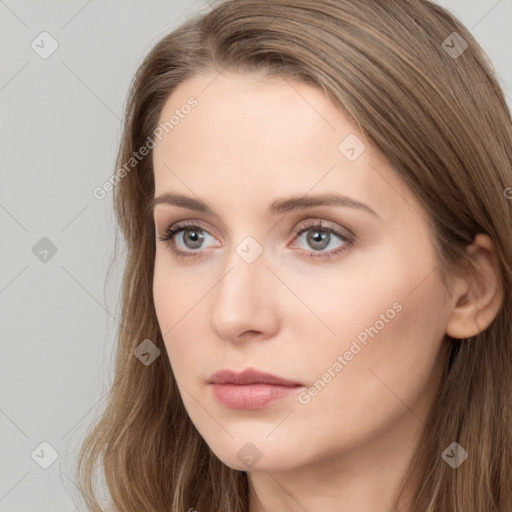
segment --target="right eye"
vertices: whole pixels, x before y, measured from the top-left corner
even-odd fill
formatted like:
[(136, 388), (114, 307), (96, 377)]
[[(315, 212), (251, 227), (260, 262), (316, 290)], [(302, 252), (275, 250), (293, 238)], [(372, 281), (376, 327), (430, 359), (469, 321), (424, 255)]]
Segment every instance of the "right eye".
[[(206, 236), (214, 237), (200, 226), (190, 223), (178, 223), (173, 225), (172, 225), (166, 229), (164, 236), (157, 238), (161, 241), (167, 244), (173, 253), (179, 258), (192, 256), (193, 257), (199, 256), (202, 251), (196, 250), (201, 248)], [(177, 240), (180, 241), (185, 250), (177, 248)]]

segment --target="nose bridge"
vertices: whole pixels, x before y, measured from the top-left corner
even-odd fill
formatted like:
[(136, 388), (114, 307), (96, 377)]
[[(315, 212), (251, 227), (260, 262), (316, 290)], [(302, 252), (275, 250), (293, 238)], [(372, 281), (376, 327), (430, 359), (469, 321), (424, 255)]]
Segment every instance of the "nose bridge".
[(266, 259), (261, 246), (257, 255), (258, 248), (254, 240), (249, 237), (231, 249), (230, 253), (226, 258), (221, 278), (217, 284), (211, 311), (211, 328), (223, 339), (235, 339), (247, 330), (256, 331), (264, 331), (270, 328), (273, 321), (272, 301), (267, 290), (268, 281), (270, 272), (266, 267)]

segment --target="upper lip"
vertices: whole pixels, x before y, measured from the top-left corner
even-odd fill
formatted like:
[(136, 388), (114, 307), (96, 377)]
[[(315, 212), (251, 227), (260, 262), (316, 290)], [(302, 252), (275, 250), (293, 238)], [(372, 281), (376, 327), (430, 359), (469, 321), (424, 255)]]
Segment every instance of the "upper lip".
[(266, 384), (288, 386), (300, 386), (301, 384), (297, 382), (293, 382), (277, 376), (254, 369), (246, 369), (241, 372), (237, 372), (230, 370), (222, 370), (214, 373), (207, 382), (214, 384), (235, 384), (242, 385), (262, 383)]

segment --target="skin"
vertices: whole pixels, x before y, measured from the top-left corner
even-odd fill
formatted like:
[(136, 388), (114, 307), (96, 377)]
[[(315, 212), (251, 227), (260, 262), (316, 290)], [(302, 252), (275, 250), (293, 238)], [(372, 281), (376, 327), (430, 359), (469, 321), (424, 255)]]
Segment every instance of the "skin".
[[(180, 85), (169, 98), (159, 120), (163, 123), (193, 95), (199, 104), (154, 147), (155, 197), (170, 191), (201, 199), (215, 211), (215, 216), (167, 204), (156, 204), (154, 215), (157, 236), (163, 237), (167, 228), (178, 221), (194, 221), (207, 232), (199, 249), (186, 230), (174, 237), (175, 246), (182, 251), (199, 252), (200, 256), (180, 259), (171, 252), (170, 243), (157, 240), (153, 289), (155, 307), (170, 361), (186, 409), (197, 430), (219, 459), (232, 468), (247, 472), (250, 483), (251, 512), (321, 510), (372, 512), (388, 511), (409, 462), (440, 379), (445, 333), (462, 339), (488, 327), (499, 307), (499, 272), (494, 244), (486, 235), (479, 235), (470, 249), (492, 287), (477, 286), (466, 272), (456, 277), (448, 293), (439, 276), (426, 213), (384, 158), (362, 137), (355, 125), (316, 88), (287, 80), (224, 73), (217, 77), (198, 76)], [(303, 393), (322, 377), (364, 329), (374, 325), (396, 302), (402, 307), (362, 349), (305, 405), (293, 394), (259, 410), (230, 409), (216, 401), (206, 380), (217, 370), (255, 368), (304, 384)], [(320, 206), (276, 216), (268, 215), (267, 206), (276, 199), (330, 192), (343, 194), (369, 205), (379, 216), (347, 206)], [(325, 248), (316, 251), (307, 238), (316, 228), (297, 236), (293, 229), (318, 220), (346, 235), (353, 233), (354, 243), (344, 252), (329, 259), (308, 255), (332, 252), (346, 243), (333, 234)], [(353, 163), (338, 150), (338, 145), (350, 134), (356, 134), (367, 148)], [(254, 238), (264, 251), (249, 264), (235, 250), (248, 235)], [(262, 455), (251, 469), (236, 454), (249, 441)]]

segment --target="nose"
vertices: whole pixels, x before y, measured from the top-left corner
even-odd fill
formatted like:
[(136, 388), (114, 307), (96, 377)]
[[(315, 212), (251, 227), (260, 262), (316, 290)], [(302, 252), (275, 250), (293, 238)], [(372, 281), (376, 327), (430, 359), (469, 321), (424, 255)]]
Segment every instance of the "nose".
[(210, 328), (220, 338), (227, 341), (236, 342), (251, 338), (265, 338), (270, 337), (278, 330), (278, 319), (279, 309), (276, 287), (278, 283), (275, 276), (267, 267), (267, 263), (264, 251), (254, 262), (248, 263), (232, 248), (232, 254), (227, 258), (221, 275), (213, 293), (210, 314)]

